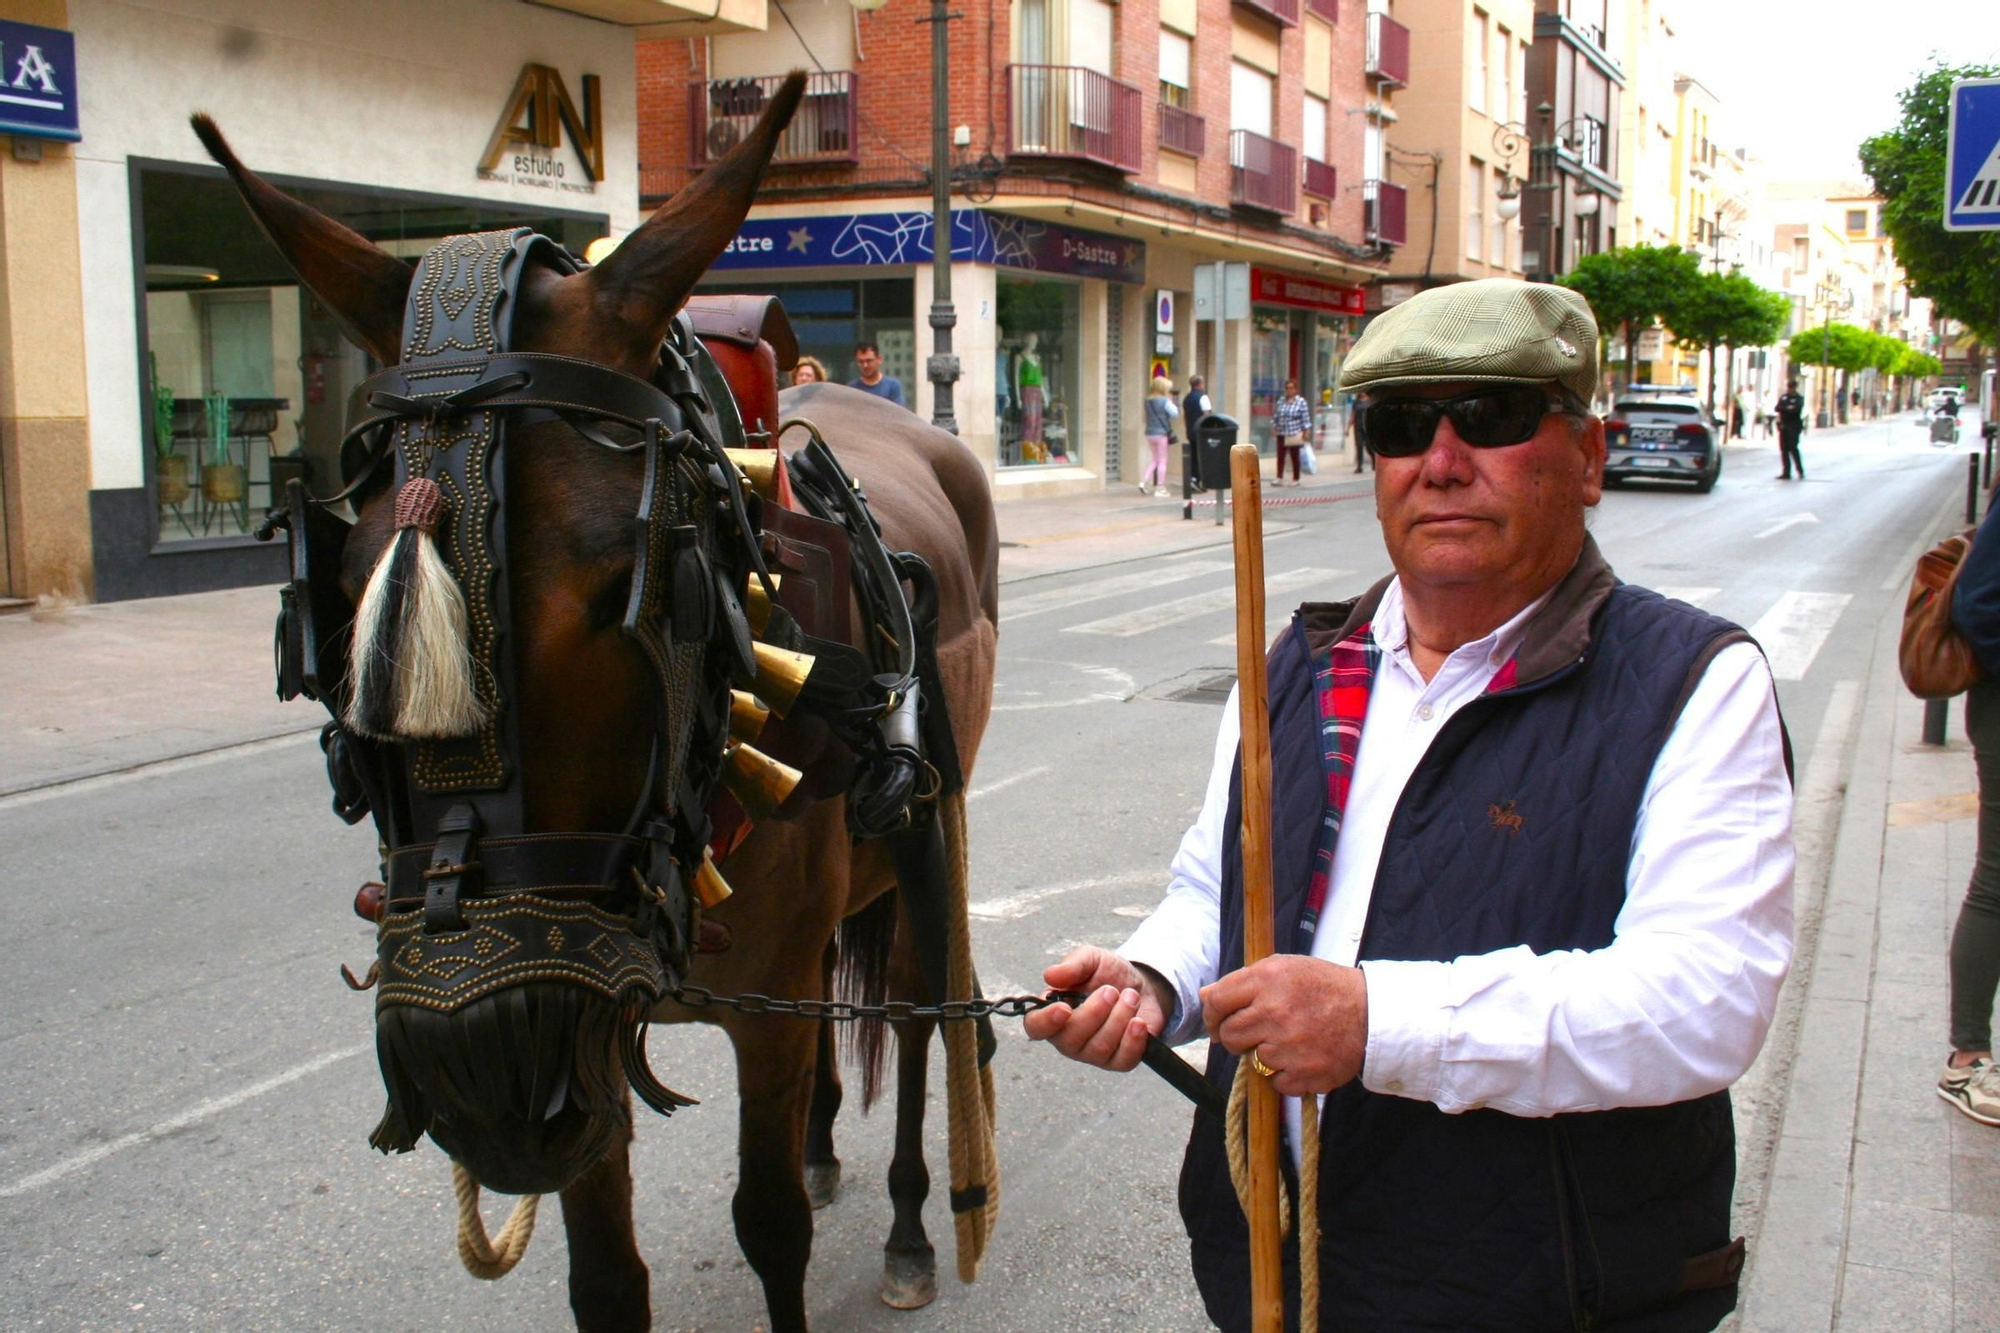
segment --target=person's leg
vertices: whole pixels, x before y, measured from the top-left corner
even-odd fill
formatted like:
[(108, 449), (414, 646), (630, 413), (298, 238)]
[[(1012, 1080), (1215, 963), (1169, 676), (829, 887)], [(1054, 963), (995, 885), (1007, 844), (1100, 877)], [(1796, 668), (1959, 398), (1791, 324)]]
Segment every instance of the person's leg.
[(1152, 453), (1151, 473), (1154, 485), (1164, 488), (1168, 477), (1168, 451), (1169, 441), (1167, 436), (1151, 437), (1150, 441)]
[(1974, 868), (1950, 943), (1951, 1039), (1956, 1064), (1991, 1055), (1991, 1021), (1996, 991), (2000, 989), (2000, 681), (1983, 681), (1967, 693), (1966, 729), (1972, 743), (1979, 783), (1979, 811)]

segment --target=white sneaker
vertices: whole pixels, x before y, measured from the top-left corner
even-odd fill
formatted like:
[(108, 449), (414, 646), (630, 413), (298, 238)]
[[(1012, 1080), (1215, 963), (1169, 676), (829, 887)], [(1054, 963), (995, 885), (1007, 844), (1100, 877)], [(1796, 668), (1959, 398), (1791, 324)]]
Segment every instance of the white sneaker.
[(1937, 1086), (1937, 1094), (1963, 1114), (1983, 1124), (2000, 1126), (2000, 1068), (1991, 1059), (1981, 1058), (1966, 1066), (1954, 1067), (1949, 1062)]

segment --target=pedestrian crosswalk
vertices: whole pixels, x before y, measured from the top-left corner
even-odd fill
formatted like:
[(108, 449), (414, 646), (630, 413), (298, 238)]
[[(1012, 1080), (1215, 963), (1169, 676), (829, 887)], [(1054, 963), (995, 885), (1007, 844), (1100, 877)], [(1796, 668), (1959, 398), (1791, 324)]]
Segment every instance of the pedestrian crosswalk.
[[(1148, 635), (1167, 634), (1184, 626), (1197, 628), (1197, 636), (1183, 641), (1216, 650), (1235, 647), (1235, 591), (1228, 558), (1205, 556), (1154, 564), (1083, 584), (1034, 592), (1003, 600), (1001, 622), (1068, 612), (1083, 618), (1074, 623), (1049, 625), (1051, 631), (1103, 639), (1145, 642)], [(1745, 625), (1764, 650), (1776, 680), (1803, 680), (1853, 600), (1853, 594), (1792, 589), (1780, 592), (1749, 588), (1660, 584), (1652, 585), (1661, 595), (1722, 614)], [(1265, 583), (1269, 602), (1265, 636), (1267, 644), (1287, 624), (1299, 599), (1335, 598), (1354, 592), (1352, 570), (1310, 566), (1270, 572)], [(1205, 582), (1213, 585), (1162, 599), (1161, 590)]]
[[(1176, 625), (1220, 611), (1232, 610), (1236, 603), (1235, 587), (1232, 583), (1196, 594), (1148, 604), (1119, 614), (1066, 627), (1063, 632), (1126, 638)], [(1268, 574), (1266, 580), (1267, 597), (1316, 585), (1329, 589), (1349, 571), (1308, 567)]]

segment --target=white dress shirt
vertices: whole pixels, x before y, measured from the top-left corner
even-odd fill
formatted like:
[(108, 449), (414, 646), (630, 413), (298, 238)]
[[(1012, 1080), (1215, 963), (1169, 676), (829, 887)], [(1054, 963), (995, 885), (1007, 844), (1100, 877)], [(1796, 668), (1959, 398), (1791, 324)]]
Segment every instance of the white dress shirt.
[[(1635, 827), (1624, 900), (1609, 946), (1537, 955), (1524, 945), (1442, 962), (1358, 959), (1386, 829), (1408, 779), (1449, 716), (1480, 694), (1517, 648), (1538, 601), (1486, 637), (1455, 650), (1427, 683), (1411, 660), (1399, 581), (1391, 581), (1372, 623), (1381, 651), (1325, 903), (1313, 940), (1313, 956), (1363, 968), (1369, 1012), (1363, 1084), (1373, 1091), (1425, 1100), (1452, 1114), (1485, 1106), (1524, 1116), (1675, 1103), (1727, 1087), (1751, 1065), (1771, 1022), (1791, 953), (1792, 803), (1772, 678), (1761, 652), (1748, 643), (1729, 645), (1713, 658), (1653, 765)], [(1240, 722), (1234, 693), (1223, 713), (1203, 808), (1173, 857), (1166, 898), (1119, 951), (1165, 976), (1179, 999), (1166, 1039), (1177, 1043), (1202, 1035), (1199, 989), (1221, 976), (1219, 902), (1221, 847)], [(1287, 1098), (1290, 1143), (1298, 1143), (1298, 1102)]]

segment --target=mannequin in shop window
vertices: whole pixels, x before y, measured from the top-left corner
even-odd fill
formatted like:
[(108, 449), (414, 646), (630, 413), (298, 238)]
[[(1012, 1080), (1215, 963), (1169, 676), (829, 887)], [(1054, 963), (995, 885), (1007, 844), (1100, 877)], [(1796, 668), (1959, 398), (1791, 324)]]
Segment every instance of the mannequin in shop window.
[(1038, 349), (1038, 333), (1030, 332), (1024, 336), (1023, 346), (1015, 361), (1015, 389), (1021, 412), (1021, 445), (1024, 461), (1047, 461), (1048, 451), (1044, 438), (1044, 372)]

